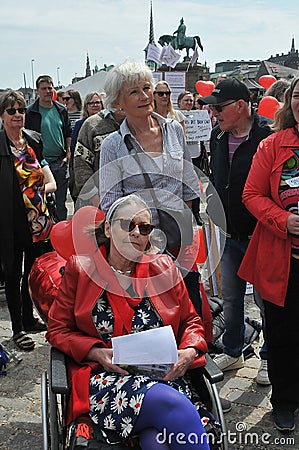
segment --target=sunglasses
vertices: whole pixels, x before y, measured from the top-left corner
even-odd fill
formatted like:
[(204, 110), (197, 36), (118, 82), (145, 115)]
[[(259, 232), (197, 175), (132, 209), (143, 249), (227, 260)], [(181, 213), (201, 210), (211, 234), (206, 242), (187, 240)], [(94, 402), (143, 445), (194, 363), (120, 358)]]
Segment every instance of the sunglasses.
[(225, 107), (230, 105), (236, 102), (238, 100), (235, 100), (229, 103), (216, 105), (209, 105), (211, 110), (213, 111), (215, 110), (220, 113), (222, 112)]
[(164, 95), (166, 96), (170, 96), (171, 92), (172, 91), (157, 91), (156, 93), (159, 97), (163, 97)]
[(64, 101), (68, 101), (73, 97), (68, 96), (70, 97), (62, 97), (63, 102)]
[(131, 232), (138, 226), (139, 231), (141, 235), (145, 236), (150, 234), (154, 228), (154, 225), (150, 224), (142, 223), (137, 224), (134, 220), (121, 218), (119, 219), (114, 219), (113, 222), (118, 221), (120, 222), (120, 225), (122, 230), (127, 232)]
[(26, 107), (22, 107), (18, 108), (7, 108), (5, 111), (11, 116), (15, 114), (17, 113), (15, 112), (19, 112), (19, 114), (25, 114), (27, 109)]
[(87, 105), (90, 106), (100, 106), (103, 104), (99, 101), (90, 101), (92, 102), (88, 102)]

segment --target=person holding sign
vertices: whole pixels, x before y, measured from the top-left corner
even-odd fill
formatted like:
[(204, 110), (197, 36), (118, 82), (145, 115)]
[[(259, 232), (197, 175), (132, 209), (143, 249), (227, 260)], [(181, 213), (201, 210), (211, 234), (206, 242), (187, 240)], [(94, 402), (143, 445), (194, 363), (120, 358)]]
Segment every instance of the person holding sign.
[[(70, 257), (66, 264), (65, 271), (59, 291), (49, 313), (47, 338), (50, 344), (64, 352), (72, 361), (72, 390), (70, 402), (69, 421), (77, 420), (75, 448), (79, 448), (79, 437), (82, 446), (90, 448), (86, 435), (92, 438), (96, 429), (108, 443), (126, 442), (131, 436), (138, 434), (142, 449), (151, 450), (155, 448), (180, 449), (182, 444), (171, 438), (183, 430), (186, 436), (195, 436), (196, 445), (189, 441), (184, 445), (185, 449), (209, 450), (209, 447), (199, 413), (192, 402), (193, 398), (186, 376), (186, 371), (204, 365), (207, 348), (202, 320), (196, 313), (188, 295), (182, 276), (170, 257), (166, 255), (152, 253), (151, 234), (153, 229), (151, 213), (146, 203), (136, 193), (120, 198), (111, 205), (104, 220), (89, 230), (98, 245), (97, 251), (91, 255)], [(153, 377), (142, 374), (130, 374), (128, 367), (121, 367), (113, 363), (112, 338), (166, 326), (172, 327), (177, 347), (178, 359), (162, 377)], [(158, 447), (160, 440), (162, 433), (165, 437), (166, 443)], [(84, 427), (85, 433), (85, 438), (79, 433)]]

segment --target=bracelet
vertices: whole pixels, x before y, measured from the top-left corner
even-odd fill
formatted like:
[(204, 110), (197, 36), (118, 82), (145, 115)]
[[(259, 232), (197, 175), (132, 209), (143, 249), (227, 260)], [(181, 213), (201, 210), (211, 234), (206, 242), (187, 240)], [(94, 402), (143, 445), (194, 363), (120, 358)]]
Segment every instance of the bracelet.
[(195, 350), (196, 352), (194, 359), (198, 358), (200, 354), (200, 350), (196, 349), (198, 348), (191, 347), (187, 347), (187, 348), (191, 348)]
[(40, 163), (40, 164), (42, 168), (48, 165), (48, 163), (44, 158)]

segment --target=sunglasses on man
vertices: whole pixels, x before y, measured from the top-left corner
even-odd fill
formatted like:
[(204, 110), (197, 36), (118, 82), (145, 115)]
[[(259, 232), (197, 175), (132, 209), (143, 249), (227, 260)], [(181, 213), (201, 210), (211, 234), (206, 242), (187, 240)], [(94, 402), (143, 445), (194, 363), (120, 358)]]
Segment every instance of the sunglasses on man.
[(118, 221), (120, 222), (120, 226), (122, 230), (128, 232), (132, 232), (137, 226), (141, 235), (145, 236), (150, 234), (154, 228), (154, 225), (145, 223), (138, 223), (133, 220), (129, 219), (119, 218), (121, 219), (114, 219), (112, 220), (113, 222)]
[(20, 114), (25, 114), (27, 109), (26, 107), (15, 108), (11, 107), (13, 108), (7, 108), (5, 111), (11, 116), (16, 114), (17, 111)]
[(237, 100), (234, 100), (234, 101), (224, 104), (213, 105), (209, 105), (212, 112), (213, 110), (214, 112), (214, 110), (218, 112), (219, 113), (221, 113), (225, 107), (237, 102)]

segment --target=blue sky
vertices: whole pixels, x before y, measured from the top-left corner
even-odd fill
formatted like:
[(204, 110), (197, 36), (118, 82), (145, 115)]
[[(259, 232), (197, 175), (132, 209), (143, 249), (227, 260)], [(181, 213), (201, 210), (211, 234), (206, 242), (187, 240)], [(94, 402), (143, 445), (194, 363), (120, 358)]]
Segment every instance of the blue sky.
[[(75, 75), (84, 75), (85, 71), (86, 53), (89, 53), (91, 65), (117, 64), (128, 58), (144, 61), (143, 48), (148, 44), (149, 22), (149, 0), (52, 0), (48, 4), (37, 0), (28, 0), (24, 3), (17, 0), (8, 0), (1, 5), (0, 23), (1, 35), (0, 43), (1, 57), (0, 88), (24, 86), (23, 72), (26, 76), (27, 86), (32, 86), (32, 65), (34, 78), (43, 73), (51, 74), (56, 84), (58, 75), (62, 84), (67, 85)], [(171, 34), (177, 29), (181, 17), (184, 17), (188, 36), (200, 35), (204, 50), (200, 57), (201, 63), (206, 61), (212, 72), (216, 62), (237, 59), (266, 59), (272, 54), (289, 52), (293, 35), (299, 48), (298, 20), (299, 6), (298, 0), (255, 0), (153, 0), (154, 28), (156, 42), (161, 34)]]

